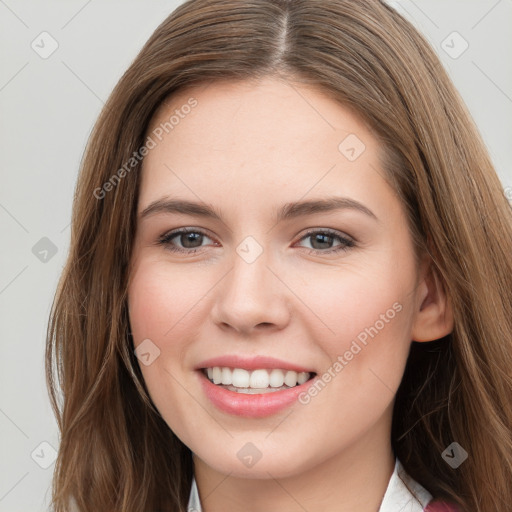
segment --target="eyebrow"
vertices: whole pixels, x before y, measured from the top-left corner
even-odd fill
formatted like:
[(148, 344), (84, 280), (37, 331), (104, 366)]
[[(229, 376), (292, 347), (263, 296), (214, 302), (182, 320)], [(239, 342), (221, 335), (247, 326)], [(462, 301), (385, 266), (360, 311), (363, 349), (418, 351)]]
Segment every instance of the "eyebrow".
[[(275, 221), (277, 223), (302, 216), (325, 212), (332, 212), (338, 210), (354, 210), (362, 213), (378, 222), (377, 216), (367, 207), (361, 203), (350, 198), (344, 197), (327, 197), (329, 198), (286, 203), (277, 210)], [(217, 219), (223, 223), (222, 214), (212, 206), (207, 204), (185, 200), (163, 198), (150, 203), (140, 214), (140, 219), (159, 213), (178, 213), (207, 218)]]

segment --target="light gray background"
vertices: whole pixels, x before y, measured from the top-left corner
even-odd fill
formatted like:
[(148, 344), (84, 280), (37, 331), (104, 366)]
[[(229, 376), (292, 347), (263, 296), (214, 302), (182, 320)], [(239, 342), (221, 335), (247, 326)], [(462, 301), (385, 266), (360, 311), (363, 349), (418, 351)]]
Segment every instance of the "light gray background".
[[(1, 367), (0, 376), (0, 512), (47, 511), (54, 459), (50, 445), (57, 449), (59, 436), (46, 391), (43, 365), (46, 327), (51, 303), (69, 245), (72, 198), (78, 168), (87, 138), (104, 102), (115, 84), (157, 25), (181, 2), (174, 0), (117, 0), (82, 0), (54, 1), (0, 0), (0, 134), (1, 156), (0, 219), (2, 242), (0, 254)], [(484, 138), (504, 187), (511, 187), (512, 68), (511, 49), (512, 0), (405, 0), (390, 2), (423, 32), (437, 51), (470, 109)], [(50, 239), (58, 252), (35, 255), (32, 249), (44, 237)], [(30, 46), (34, 40), (40, 52), (51, 49), (49, 36), (39, 36), (45, 30), (58, 44), (57, 50), (45, 60)], [(457, 57), (466, 44), (468, 49)]]

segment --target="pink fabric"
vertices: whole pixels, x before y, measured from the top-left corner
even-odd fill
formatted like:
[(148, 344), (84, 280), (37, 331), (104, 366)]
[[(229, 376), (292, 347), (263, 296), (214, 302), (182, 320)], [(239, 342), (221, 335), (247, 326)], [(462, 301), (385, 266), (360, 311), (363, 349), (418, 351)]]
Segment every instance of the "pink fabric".
[(429, 503), (425, 509), (424, 508), (424, 512), (460, 512), (459, 507), (458, 509), (455, 505), (451, 505), (441, 501), (434, 501), (430, 503)]

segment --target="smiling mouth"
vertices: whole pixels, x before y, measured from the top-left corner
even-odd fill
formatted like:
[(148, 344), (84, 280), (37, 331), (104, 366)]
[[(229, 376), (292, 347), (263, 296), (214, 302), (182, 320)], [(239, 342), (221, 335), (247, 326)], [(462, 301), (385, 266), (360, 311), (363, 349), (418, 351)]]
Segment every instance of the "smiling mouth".
[(276, 369), (256, 369), (251, 371), (246, 369), (214, 366), (216, 367), (202, 368), (201, 370), (211, 383), (217, 386), (237, 393), (250, 394), (262, 394), (285, 390), (304, 384), (316, 376), (316, 372), (297, 372), (292, 370)]

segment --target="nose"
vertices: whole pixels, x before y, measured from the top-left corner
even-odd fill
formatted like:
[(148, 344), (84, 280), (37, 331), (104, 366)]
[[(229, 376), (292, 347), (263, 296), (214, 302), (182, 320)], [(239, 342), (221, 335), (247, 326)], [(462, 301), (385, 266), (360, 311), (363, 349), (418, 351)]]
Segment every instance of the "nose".
[(239, 334), (248, 335), (261, 331), (270, 332), (282, 329), (290, 322), (290, 305), (289, 290), (278, 277), (279, 272), (269, 267), (267, 255), (265, 250), (255, 261), (249, 263), (237, 254), (234, 255), (234, 261), (232, 269), (228, 272), (216, 288), (216, 294), (211, 313), (214, 323), (224, 330), (231, 330)]

